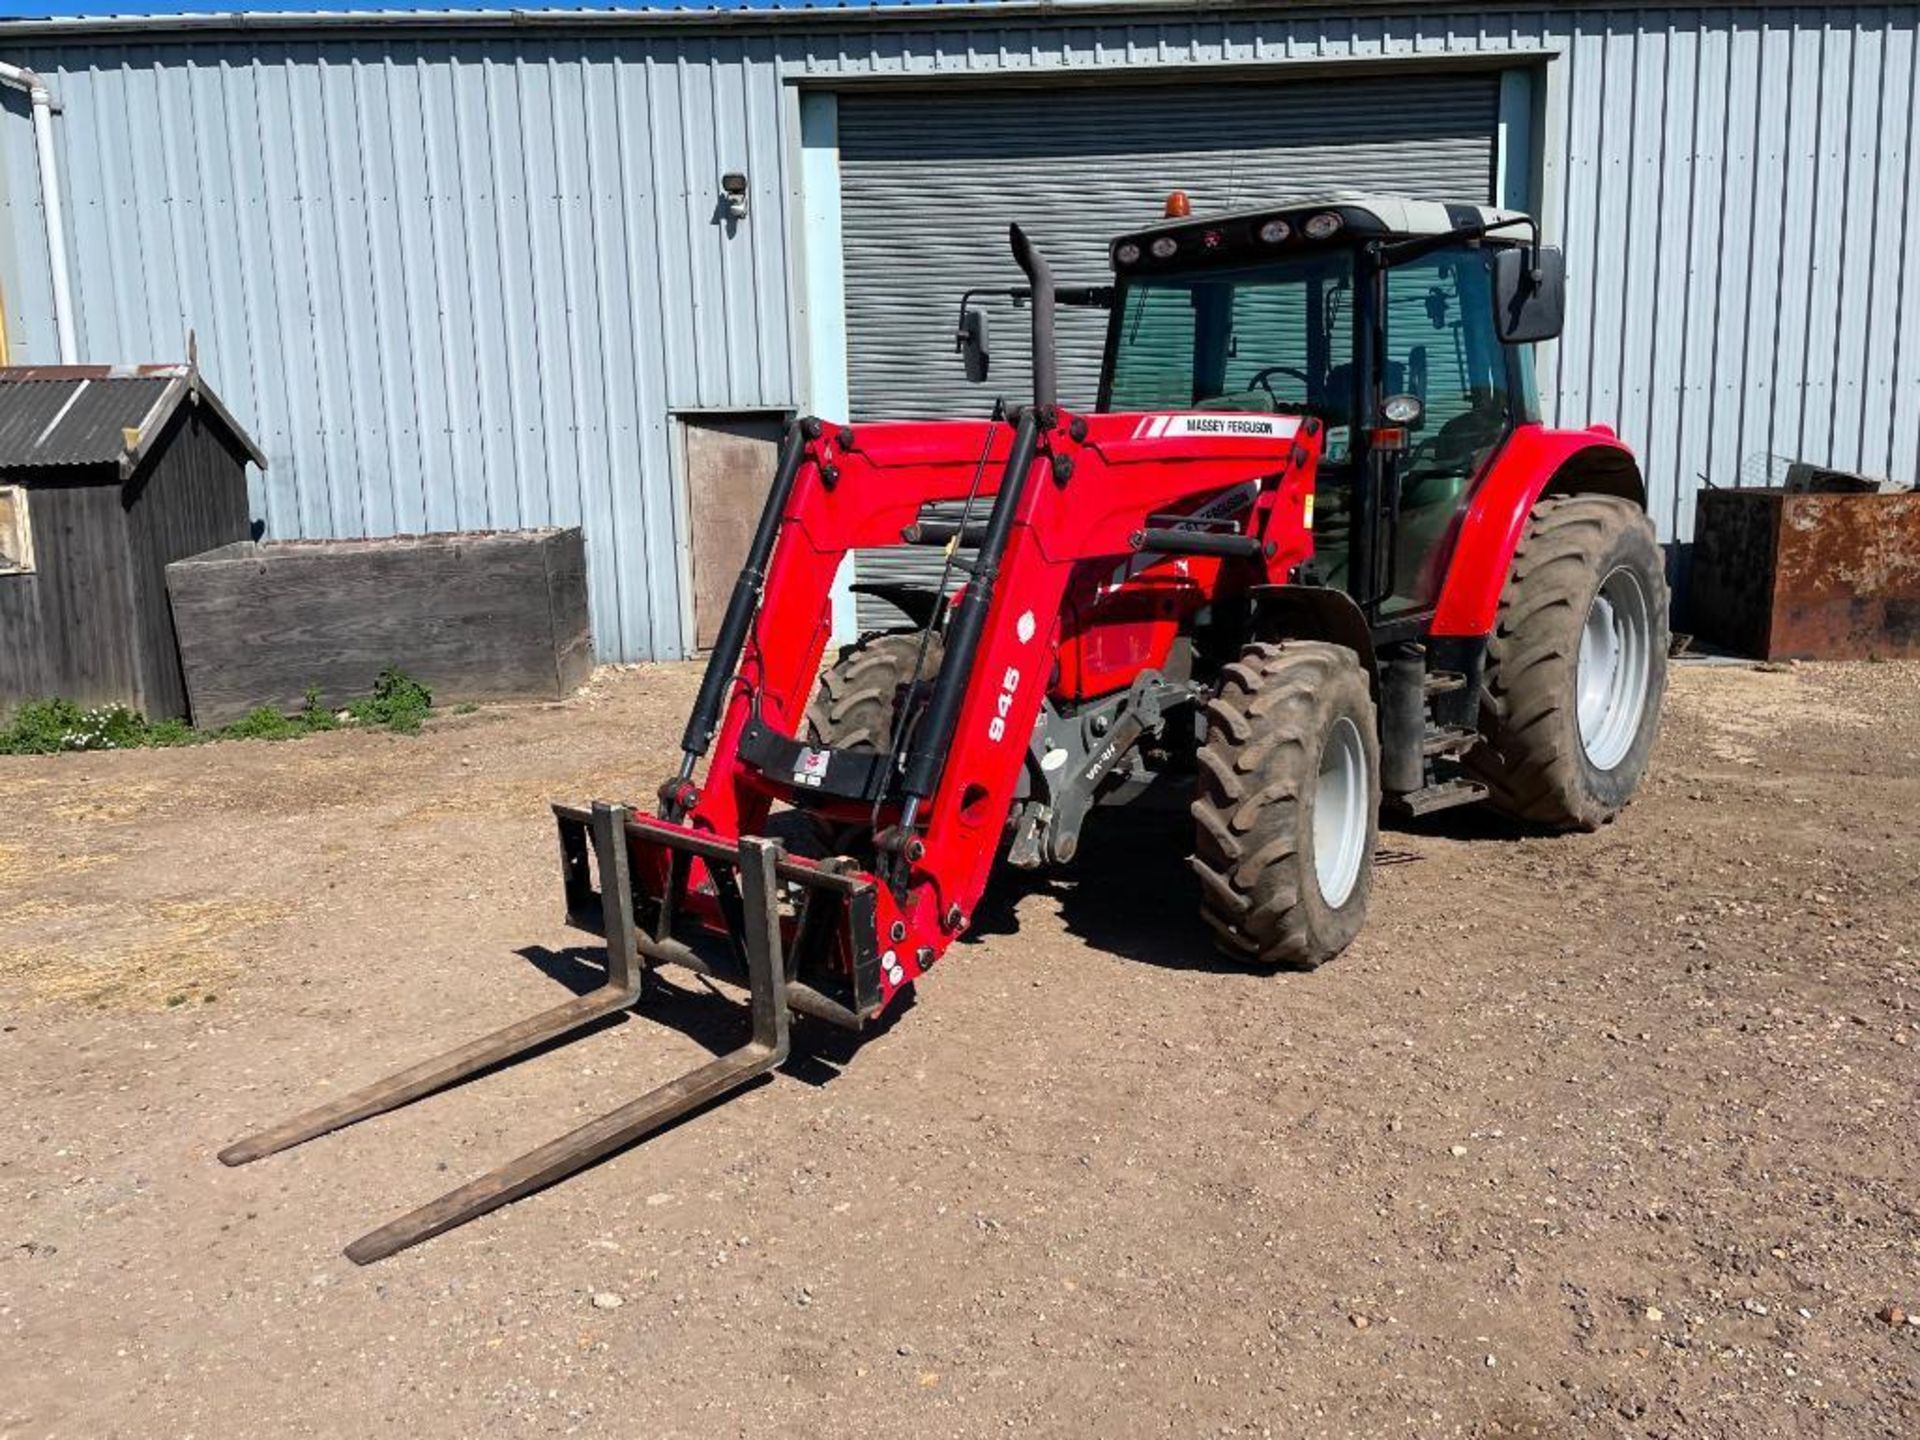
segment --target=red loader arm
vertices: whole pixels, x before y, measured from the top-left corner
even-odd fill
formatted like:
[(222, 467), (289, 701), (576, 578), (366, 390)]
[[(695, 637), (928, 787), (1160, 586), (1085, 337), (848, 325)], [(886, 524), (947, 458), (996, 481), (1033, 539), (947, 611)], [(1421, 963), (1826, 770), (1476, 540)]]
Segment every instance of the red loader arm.
[[(863, 1019), (928, 968), (966, 928), (995, 862), (1039, 713), (1053, 680), (1063, 601), (1075, 564), (1108, 556), (1121, 565), (1152, 543), (1152, 516), (1189, 498), (1246, 486), (1254, 495), (1236, 535), (1206, 537), (1222, 549), (1188, 562), (1209, 587), (1227, 558), (1245, 559), (1248, 583), (1282, 580), (1311, 553), (1303, 517), (1322, 438), (1317, 422), (1289, 417), (1216, 414), (1044, 416), (1029, 408), (1016, 426), (970, 423), (806, 427), (782, 497), (761, 592), (741, 635), (737, 666), (717, 647), (707, 689), (726, 702), (704, 784), (692, 785), (692, 760), (704, 746), (700, 710), (688, 730), (688, 766), (664, 789), (664, 819), (635, 825), (635, 884), (711, 941), (734, 931), (726, 885), (702, 856), (674, 848), (668, 825), (731, 846), (742, 836), (764, 834), (777, 802), (826, 811), (838, 820), (871, 825), (891, 873), (839, 872), (859, 892), (834, 930), (847, 1008)], [(927, 503), (965, 499), (982, 464), (1000, 467), (984, 544), (972, 578), (948, 616), (945, 665), (894, 774), (883, 755), (810, 747), (802, 730), (830, 631), (830, 587), (852, 549), (896, 545)], [(803, 917), (788, 920), (796, 945)]]

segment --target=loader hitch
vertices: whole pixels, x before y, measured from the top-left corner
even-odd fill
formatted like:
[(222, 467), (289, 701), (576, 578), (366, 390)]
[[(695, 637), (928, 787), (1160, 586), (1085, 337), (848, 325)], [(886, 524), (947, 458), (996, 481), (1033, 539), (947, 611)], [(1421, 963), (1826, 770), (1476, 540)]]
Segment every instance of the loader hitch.
[[(803, 865), (786, 856), (777, 840), (749, 835), (732, 844), (661, 822), (636, 823), (623, 806), (596, 803), (589, 809), (556, 805), (569, 919), (607, 939), (607, 978), (597, 989), (414, 1066), (227, 1147), (218, 1157), (229, 1166), (241, 1165), (423, 1098), (630, 1008), (643, 998), (649, 968), (671, 962), (747, 987), (752, 1030), (746, 1043), (356, 1240), (344, 1252), (364, 1265), (432, 1237), (565, 1178), (751, 1082), (779, 1065), (788, 1053), (791, 1010), (858, 1025), (854, 1013), (804, 984), (788, 985), (789, 930), (800, 943), (814, 943), (832, 917), (854, 930), (862, 886), (830, 866)], [(696, 862), (707, 874), (724, 913), (728, 957), (675, 936), (676, 910), (692, 898), (687, 884)], [(782, 920), (781, 892), (798, 887), (808, 896), (832, 896), (823, 906), (804, 899), (793, 920)], [(637, 855), (646, 869), (638, 888), (632, 862)], [(866, 881), (870, 948), (872, 884)]]

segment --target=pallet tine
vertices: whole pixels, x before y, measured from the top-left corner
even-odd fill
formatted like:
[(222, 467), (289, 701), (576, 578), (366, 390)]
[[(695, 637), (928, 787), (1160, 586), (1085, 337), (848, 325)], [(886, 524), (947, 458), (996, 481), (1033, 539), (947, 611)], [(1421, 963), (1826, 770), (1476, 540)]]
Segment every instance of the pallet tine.
[(344, 1253), (358, 1265), (372, 1263), (557, 1182), (773, 1069), (787, 1056), (789, 1023), (775, 874), (781, 847), (773, 840), (750, 836), (740, 841), (739, 864), (746, 923), (753, 1036), (747, 1044), (657, 1088), (353, 1242)]
[(218, 1154), (225, 1165), (241, 1165), (419, 1099), (633, 1004), (641, 993), (644, 972), (638, 952), (632, 913), (625, 807), (595, 802), (592, 815), (593, 843), (598, 856), (608, 952), (608, 980), (595, 990), (447, 1052), (229, 1146)]

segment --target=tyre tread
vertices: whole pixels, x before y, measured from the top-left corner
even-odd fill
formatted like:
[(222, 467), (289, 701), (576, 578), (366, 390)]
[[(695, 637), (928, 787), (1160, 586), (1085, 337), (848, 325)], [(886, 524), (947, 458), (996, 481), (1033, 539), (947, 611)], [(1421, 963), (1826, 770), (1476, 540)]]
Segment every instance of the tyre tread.
[[(1301, 890), (1303, 857), (1297, 837), (1299, 795), (1314, 783), (1315, 738), (1330, 724), (1326, 711), (1343, 688), (1367, 696), (1365, 677), (1353, 652), (1322, 641), (1253, 644), (1222, 670), (1218, 691), (1206, 706), (1207, 736), (1199, 751), (1194, 801), (1195, 851), (1189, 862), (1200, 883), (1203, 918), (1220, 946), (1232, 956), (1268, 965), (1313, 968), (1342, 948), (1359, 922), (1333, 937), (1316, 929)], [(1340, 916), (1363, 915), (1370, 881), (1370, 859)], [(1365, 698), (1369, 741), (1372, 735), (1371, 698)]]

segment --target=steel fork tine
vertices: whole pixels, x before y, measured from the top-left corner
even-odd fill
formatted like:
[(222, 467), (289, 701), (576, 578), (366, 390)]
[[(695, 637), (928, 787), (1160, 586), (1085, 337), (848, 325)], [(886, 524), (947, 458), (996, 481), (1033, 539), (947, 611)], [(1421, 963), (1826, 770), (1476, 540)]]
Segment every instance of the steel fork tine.
[(419, 1099), (633, 1004), (639, 998), (643, 977), (632, 916), (625, 807), (595, 803), (592, 818), (593, 841), (599, 860), (604, 921), (608, 944), (608, 980), (595, 990), (456, 1048), (222, 1149), (218, 1157), (225, 1165), (238, 1166)]
[(752, 836), (740, 843), (740, 875), (746, 922), (753, 1038), (745, 1045), (651, 1091), (351, 1243), (344, 1253), (359, 1265), (374, 1262), (541, 1189), (658, 1130), (778, 1066), (789, 1051), (789, 1021), (775, 879), (780, 847), (775, 841)]

